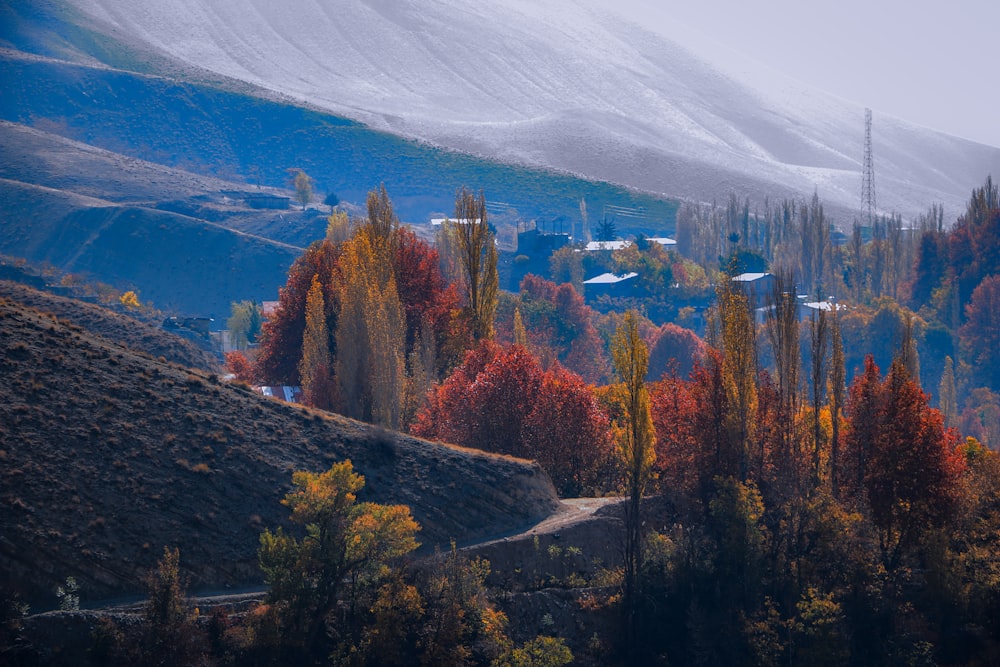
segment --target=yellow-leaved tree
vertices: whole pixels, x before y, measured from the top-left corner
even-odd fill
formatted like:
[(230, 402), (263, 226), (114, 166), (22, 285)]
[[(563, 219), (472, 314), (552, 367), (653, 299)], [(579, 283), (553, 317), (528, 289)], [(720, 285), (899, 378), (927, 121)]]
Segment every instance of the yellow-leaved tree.
[(357, 502), (357, 493), (364, 485), (364, 478), (354, 472), (350, 460), (334, 465), (325, 473), (295, 472), (292, 479), (294, 488), (282, 502), (291, 509), (291, 521), (305, 527), (305, 534), (300, 540), (279, 528), (276, 532), (265, 530), (260, 539), (259, 560), (269, 587), (268, 600), (274, 607), (278, 633), (282, 642), (305, 651), (307, 655), (330, 656), (330, 639), (338, 639), (338, 632), (350, 625), (344, 615), (351, 613), (351, 606), (339, 602), (356, 599), (357, 587), (364, 586), (376, 591), (390, 572), (387, 566), (417, 548), (416, 533), (419, 529), (407, 506)]
[(302, 356), (299, 365), (299, 371), (303, 393), (308, 404), (328, 411), (333, 408), (333, 386), (331, 374), (331, 358), (329, 344), (329, 332), (326, 320), (323, 290), (318, 275), (314, 275), (306, 300), (306, 321), (303, 335)]
[(404, 402), (406, 318), (398, 294), (393, 268), (393, 246), (398, 225), (383, 186), (380, 191), (369, 194), (369, 222), (358, 230), (352, 238), (344, 243), (340, 263), (342, 282), (340, 288), (340, 310), (336, 335), (337, 350), (336, 373), (345, 415), (395, 429), (400, 429)]
[(733, 287), (732, 281), (727, 278), (719, 281), (717, 295), (723, 353), (723, 383), (727, 402), (730, 408), (726, 416), (728, 442), (722, 452), (721, 461), (723, 473), (745, 479), (748, 472), (749, 449), (754, 435), (757, 409), (757, 392), (756, 388), (757, 368), (755, 328), (747, 295)]
[(655, 433), (651, 414), (649, 394), (645, 385), (648, 363), (648, 348), (639, 334), (636, 313), (630, 309), (614, 334), (611, 343), (612, 362), (621, 382), (615, 388), (616, 398), (621, 410), (621, 418), (614, 429), (624, 470), (625, 512), (626, 535), (625, 546), (625, 598), (628, 627), (634, 627), (634, 613), (636, 597), (636, 584), (641, 558), (642, 539), (640, 514), (642, 497), (650, 479), (655, 458)]

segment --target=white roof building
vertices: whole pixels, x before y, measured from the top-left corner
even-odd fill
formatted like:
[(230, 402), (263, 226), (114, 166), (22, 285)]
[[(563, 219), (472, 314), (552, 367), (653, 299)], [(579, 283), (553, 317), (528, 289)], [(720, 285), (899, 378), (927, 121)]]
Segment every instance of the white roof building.
[(584, 281), (583, 285), (614, 285), (638, 277), (638, 273), (634, 272), (618, 275), (611, 273), (604, 273)]
[(603, 251), (609, 251), (620, 250), (625, 248), (631, 246), (632, 242), (627, 240), (617, 240), (613, 241), (591, 241), (585, 246), (584, 250), (588, 252)]
[(771, 275), (768, 273), (743, 273), (732, 278), (732, 282), (749, 283), (753, 283)]

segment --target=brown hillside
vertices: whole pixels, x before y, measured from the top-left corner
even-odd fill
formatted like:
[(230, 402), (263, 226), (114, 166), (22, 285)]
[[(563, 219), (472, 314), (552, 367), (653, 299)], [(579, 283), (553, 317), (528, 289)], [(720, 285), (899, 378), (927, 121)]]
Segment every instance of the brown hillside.
[(0, 297), (6, 297), (23, 305), (54, 315), (111, 341), (116, 341), (133, 350), (155, 357), (161, 357), (182, 366), (211, 371), (218, 370), (219, 362), (215, 356), (190, 341), (164, 329), (159, 325), (138, 320), (80, 300), (60, 296), (7, 280), (0, 280)]
[(452, 537), (462, 544), (517, 531), (554, 510), (558, 503), (551, 482), (536, 464), (439, 445), (380, 430), (334, 415), (326, 415), (259, 397), (243, 385), (221, 385), (214, 376), (140, 355), (48, 314), (0, 296), (0, 588), (15, 591), (38, 607), (54, 604), (54, 587), (70, 575), (81, 583), (83, 603), (143, 591), (143, 576), (161, 555), (163, 545), (178, 546), (194, 591), (259, 584), (255, 553), (261, 528), (281, 524), (288, 512), (279, 502), (289, 488), (292, 469), (324, 470), (334, 461), (350, 458), (367, 480), (362, 499), (409, 505), (423, 529), (418, 537), (426, 549), (446, 545)]

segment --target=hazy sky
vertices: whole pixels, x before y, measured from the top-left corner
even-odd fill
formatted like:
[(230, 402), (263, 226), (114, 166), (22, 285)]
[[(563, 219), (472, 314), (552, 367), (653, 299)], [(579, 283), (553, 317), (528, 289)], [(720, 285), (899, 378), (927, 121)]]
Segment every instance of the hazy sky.
[[(615, 0), (648, 20), (679, 21), (714, 40), (746, 54), (764, 64), (808, 84), (880, 112), (961, 137), (1000, 147), (1000, 0), (695, 0)], [(715, 56), (738, 66), (739, 58), (723, 49), (711, 48)]]

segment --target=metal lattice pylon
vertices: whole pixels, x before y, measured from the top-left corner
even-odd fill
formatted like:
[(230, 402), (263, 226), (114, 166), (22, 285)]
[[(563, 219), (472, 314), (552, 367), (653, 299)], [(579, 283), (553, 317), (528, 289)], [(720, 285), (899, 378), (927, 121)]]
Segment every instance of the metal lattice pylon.
[(872, 114), (871, 109), (865, 108), (865, 138), (862, 191), (862, 216), (867, 227), (873, 228), (876, 217), (876, 195), (875, 191), (871, 128), (872, 122)]

